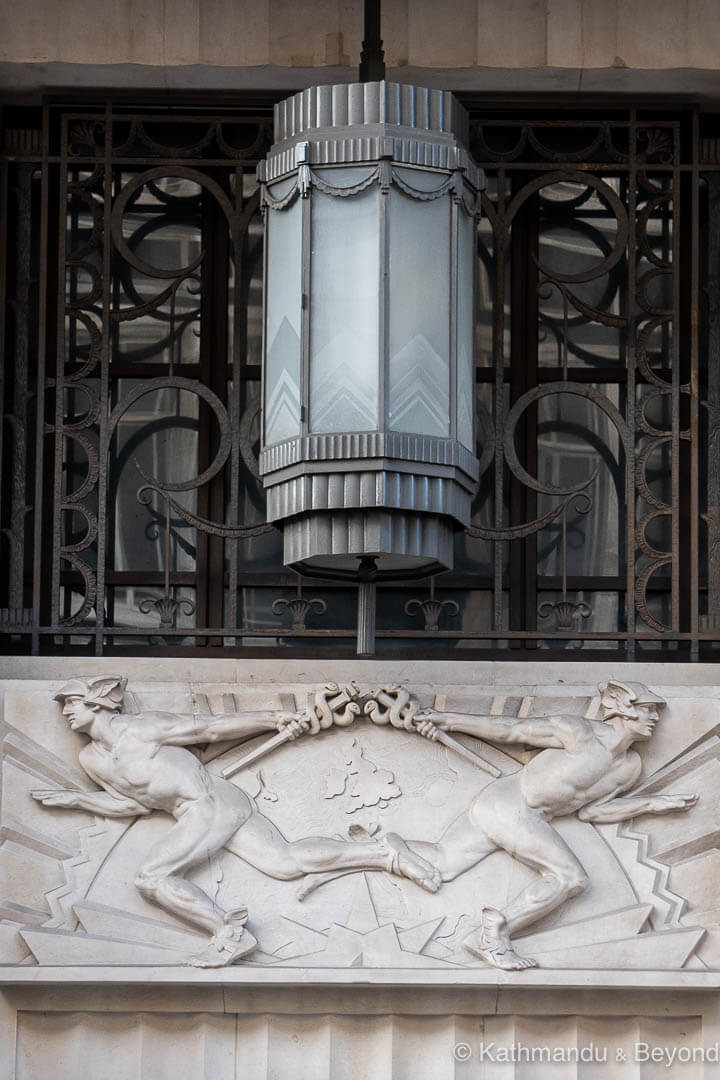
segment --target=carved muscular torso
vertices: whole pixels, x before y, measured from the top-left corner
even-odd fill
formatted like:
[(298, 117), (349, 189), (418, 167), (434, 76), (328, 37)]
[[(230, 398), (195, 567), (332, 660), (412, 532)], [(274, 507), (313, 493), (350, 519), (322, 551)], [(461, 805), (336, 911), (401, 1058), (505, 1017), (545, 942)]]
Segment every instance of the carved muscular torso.
[(92, 740), (80, 751), (79, 760), (88, 775), (107, 790), (135, 800), (148, 809), (164, 811), (176, 817), (200, 799), (215, 797), (237, 809), (236, 805), (250, 801), (239, 788), (211, 774), (193, 753), (181, 746), (167, 745), (153, 735), (152, 713), (141, 717), (118, 716), (113, 725), (114, 741), (110, 750)]
[(634, 751), (629, 751), (620, 758), (615, 758), (596, 741), (593, 746), (574, 753), (564, 750), (546, 749), (530, 761), (521, 774), (521, 789), (527, 803), (548, 819), (573, 813), (593, 802), (629, 789), (641, 773), (641, 760)]
[(642, 766), (640, 756), (633, 750), (613, 751), (612, 741), (613, 731), (601, 722), (558, 718), (558, 732), (564, 747), (543, 749), (518, 772), (498, 780), (484, 789), (476, 801), (481, 804), (487, 800), (500, 801), (519, 792), (527, 805), (546, 819), (572, 814), (591, 803), (627, 791), (639, 778)]

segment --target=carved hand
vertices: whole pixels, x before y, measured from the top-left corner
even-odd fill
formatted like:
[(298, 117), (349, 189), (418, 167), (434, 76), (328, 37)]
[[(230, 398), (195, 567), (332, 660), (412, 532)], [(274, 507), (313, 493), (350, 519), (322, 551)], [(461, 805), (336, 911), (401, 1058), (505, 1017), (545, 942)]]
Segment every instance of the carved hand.
[(74, 791), (70, 791), (58, 789), (38, 789), (31, 792), (32, 797), (47, 806), (57, 806), (70, 808), (79, 806), (79, 793)]
[(441, 731), (447, 730), (449, 724), (443, 715), (431, 708), (426, 708), (415, 714), (414, 721), (414, 729), (417, 733), (426, 738), (435, 741)]
[(286, 734), (291, 741), (308, 732), (312, 734), (317, 734), (320, 728), (317, 718), (308, 714), (309, 713), (293, 713), (281, 714), (280, 718), (277, 722), (277, 730)]
[(681, 810), (687, 810), (696, 804), (699, 798), (699, 794), (672, 794), (674, 795), (654, 796), (651, 798), (650, 813), (661, 814)]

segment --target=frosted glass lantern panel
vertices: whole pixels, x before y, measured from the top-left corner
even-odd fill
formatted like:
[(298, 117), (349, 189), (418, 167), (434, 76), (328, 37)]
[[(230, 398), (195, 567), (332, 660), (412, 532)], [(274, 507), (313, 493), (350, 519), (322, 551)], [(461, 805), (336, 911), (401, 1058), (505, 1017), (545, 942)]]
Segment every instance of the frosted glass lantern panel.
[(473, 404), (475, 396), (473, 342), (473, 321), (474, 221), (459, 208), (458, 217), (457, 271), (457, 318), (456, 331), (457, 353), (456, 384), (457, 419), (457, 439), (474, 453), (473, 428)]
[(339, 197), (313, 192), (312, 201), (310, 387), (310, 430), (316, 432), (375, 430), (378, 422), (379, 352), (379, 189), (374, 185), (358, 195)]
[(302, 278), (302, 205), (297, 198), (294, 203), (284, 210), (267, 210), (268, 267), (267, 272), (266, 327), (265, 425), (265, 442), (269, 445), (300, 435), (300, 405)]
[(449, 277), (450, 201), (447, 196), (431, 201), (416, 201), (392, 188), (389, 197), (389, 234), (390, 256), (389, 294), (389, 395), (388, 426), (393, 430), (443, 437), (449, 436), (449, 325)]

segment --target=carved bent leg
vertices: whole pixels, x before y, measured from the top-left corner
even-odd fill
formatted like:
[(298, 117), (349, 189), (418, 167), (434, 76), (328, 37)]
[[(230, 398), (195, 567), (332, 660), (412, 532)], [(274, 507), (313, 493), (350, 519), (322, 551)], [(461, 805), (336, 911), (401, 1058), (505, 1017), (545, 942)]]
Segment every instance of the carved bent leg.
[(264, 873), (281, 880), (292, 880), (308, 874), (337, 871), (385, 870), (410, 879), (429, 891), (435, 892), (440, 884), (440, 875), (432, 865), (412, 851), (398, 835), (389, 834), (380, 840), (349, 842), (323, 837), (312, 837), (291, 842), (286, 839), (269, 819), (254, 808), (251, 817), (225, 846), (231, 851)]
[[(493, 806), (491, 825), (493, 838), (498, 846), (541, 875), (518, 894), (503, 914), (491, 908), (484, 909), (480, 927), (465, 940), (465, 947), (475, 955), (498, 967), (513, 969), (535, 965), (534, 961), (519, 956), (512, 948), (509, 935), (532, 924), (548, 914), (567, 899), (580, 893), (587, 887), (588, 880), (582, 865), (556, 830), (520, 798)], [(483, 806), (476, 801), (473, 810), (473, 818), (482, 818)]]
[(514, 856), (541, 875), (537, 881), (532, 882), (516, 896), (505, 912), (508, 928), (511, 934), (530, 925), (547, 915), (567, 899), (580, 894), (586, 889), (589, 882), (583, 866), (556, 830), (545, 820), (531, 812), (533, 820), (531, 827), (526, 818), (523, 822), (523, 834), (519, 841), (515, 841)]
[(233, 834), (249, 812), (250, 803), (243, 792), (236, 806), (220, 808), (216, 800), (209, 797), (190, 804), (181, 817), (161, 841), (153, 846), (137, 873), (135, 884), (143, 897), (185, 920), (211, 932), (213, 936), (207, 950), (190, 962), (197, 966), (223, 966), (254, 949), (257, 941), (243, 928), (247, 917), (247, 909), (243, 908), (228, 912), (212, 901), (204, 891), (183, 876), (187, 871), (222, 848), (229, 836)]

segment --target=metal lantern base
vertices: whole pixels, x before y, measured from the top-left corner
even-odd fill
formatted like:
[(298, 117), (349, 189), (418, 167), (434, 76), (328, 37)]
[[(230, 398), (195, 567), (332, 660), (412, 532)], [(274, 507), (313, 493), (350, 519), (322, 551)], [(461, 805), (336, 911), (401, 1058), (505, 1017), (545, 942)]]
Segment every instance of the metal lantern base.
[(362, 561), (372, 557), (374, 561), (373, 581), (413, 579), (439, 573), (452, 567), (454, 527), (451, 519), (431, 515), (379, 509), (359, 510), (316, 512), (294, 518), (283, 523), (284, 545), (284, 562), (303, 575), (358, 581)]

